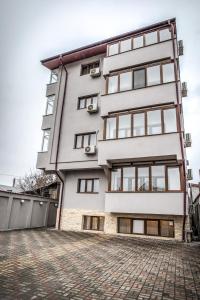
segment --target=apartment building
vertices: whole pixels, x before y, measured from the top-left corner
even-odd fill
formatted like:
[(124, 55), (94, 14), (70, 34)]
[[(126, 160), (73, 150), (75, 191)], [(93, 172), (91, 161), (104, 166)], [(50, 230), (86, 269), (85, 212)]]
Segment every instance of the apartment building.
[[(43, 60), (41, 64), (51, 71), (51, 78), (46, 90), (47, 104), (42, 126), (43, 134), (42, 150), (38, 153), (37, 168), (50, 172), (57, 172), (62, 182), (62, 191), (60, 195), (60, 207), (57, 219), (57, 226), (63, 230), (91, 231), (115, 234), (146, 235), (182, 239), (187, 222), (187, 190), (185, 152), (186, 145), (183, 122), (182, 99), (186, 92), (185, 85), (180, 82), (179, 56), (183, 54), (182, 41), (177, 41), (176, 19), (172, 19), (117, 36)], [(189, 143), (190, 136), (186, 135)]]

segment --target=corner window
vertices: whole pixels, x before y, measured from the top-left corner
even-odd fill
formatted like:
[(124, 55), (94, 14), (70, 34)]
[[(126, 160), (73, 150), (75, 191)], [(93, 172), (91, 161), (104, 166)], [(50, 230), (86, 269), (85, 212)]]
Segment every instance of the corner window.
[(47, 97), (47, 101), (46, 110), (45, 114), (48, 115), (53, 114), (53, 110), (55, 99), (55, 95), (51, 95)]
[(132, 39), (126, 39), (128, 40), (124, 40), (120, 42), (120, 52), (123, 52), (128, 51), (132, 49)]
[(83, 216), (83, 229), (86, 230), (90, 230), (103, 231), (104, 229), (104, 217), (102, 216)]
[(153, 31), (155, 32), (152, 32), (145, 34), (145, 45), (149, 45), (157, 43), (158, 41), (157, 31)]
[(48, 151), (49, 140), (50, 134), (50, 129), (46, 129), (46, 131), (45, 129), (43, 135), (42, 148), (42, 152), (44, 152)]
[(58, 81), (58, 70), (52, 70), (51, 72), (50, 79), (50, 83), (49, 81), (50, 84), (55, 83)]
[(100, 66), (100, 62), (98, 61), (95, 62), (87, 64), (81, 66), (81, 75), (85, 75), (90, 74), (91, 69), (98, 68)]
[(126, 73), (121, 73), (120, 76), (120, 91), (123, 91), (132, 89), (132, 72), (124, 72)]
[(118, 92), (118, 76), (112, 76), (108, 78), (108, 92), (109, 94), (112, 93)]
[(161, 83), (160, 74), (160, 67), (158, 64), (157, 66), (149, 67), (147, 69), (147, 84), (148, 86), (160, 84)]
[(173, 191), (180, 190), (181, 189), (180, 178), (180, 172), (179, 167), (168, 167), (168, 189), (169, 191)]
[(99, 191), (99, 179), (93, 178), (91, 179), (79, 179), (78, 182), (78, 193), (98, 193)]
[(108, 54), (109, 56), (114, 55), (119, 53), (119, 45), (120, 44), (116, 43), (108, 46), (110, 47), (108, 48), (109, 50), (108, 49)]
[(90, 145), (96, 145), (96, 133), (94, 132), (95, 133), (91, 133), (79, 134), (75, 136), (75, 148), (77, 149), (86, 147)]
[(163, 73), (163, 83), (165, 83), (175, 81), (174, 67), (174, 63), (168, 63), (170, 64), (166, 64), (162, 65)]

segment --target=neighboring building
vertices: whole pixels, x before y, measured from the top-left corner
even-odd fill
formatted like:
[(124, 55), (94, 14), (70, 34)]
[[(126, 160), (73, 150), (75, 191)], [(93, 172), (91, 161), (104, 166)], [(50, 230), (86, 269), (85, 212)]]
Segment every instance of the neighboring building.
[(32, 191), (26, 191), (26, 194), (30, 194), (37, 195), (43, 197), (50, 198), (55, 200), (59, 200), (60, 186), (60, 182), (56, 181), (49, 184), (46, 184), (45, 186), (38, 188)]
[(22, 190), (20, 188), (13, 186), (9, 186), (0, 184), (0, 191), (5, 192), (21, 193), (22, 193)]
[(58, 216), (58, 227), (64, 230), (96, 230), (111, 234), (116, 233), (139, 234), (159, 236), (182, 239), (187, 221), (187, 193), (185, 148), (190, 142), (190, 135), (184, 135), (182, 101), (182, 96), (186, 96), (186, 84), (180, 82), (179, 57), (183, 53), (182, 41), (178, 42), (175, 19), (172, 19), (130, 32), (59, 55), (43, 60), (42, 64), (51, 70), (51, 79), (46, 91), (47, 101), (46, 113), (43, 118), (42, 129), (44, 133), (42, 147), (42, 151), (38, 153), (37, 168), (50, 172), (56, 172), (63, 181), (63, 187), (60, 199), (60, 212)]
[(194, 183), (190, 184), (190, 207), (189, 211), (190, 213), (191, 225), (193, 232), (194, 238), (196, 239), (197, 237), (200, 241), (200, 182), (199, 184), (195, 184)]

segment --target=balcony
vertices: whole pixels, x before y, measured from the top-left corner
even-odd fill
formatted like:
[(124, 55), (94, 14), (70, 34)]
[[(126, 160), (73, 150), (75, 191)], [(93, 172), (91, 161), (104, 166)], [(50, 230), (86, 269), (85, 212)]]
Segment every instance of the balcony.
[(105, 193), (105, 212), (114, 213), (123, 213), (146, 214), (152, 214), (173, 215), (184, 215), (184, 208), (183, 201), (184, 197), (182, 192), (170, 193), (122, 193), (118, 192), (116, 193)]
[(129, 138), (124, 139), (106, 140), (102, 140), (98, 142), (98, 164), (102, 166), (107, 166), (109, 162), (116, 162), (125, 160), (138, 159), (152, 157), (165, 157), (171, 155), (176, 155), (177, 160), (181, 159), (181, 150), (179, 137), (179, 133), (170, 133), (172, 134), (157, 135)]
[(172, 40), (168, 41), (141, 48), (136, 49), (126, 52), (112, 56), (106, 57), (104, 58), (103, 71), (103, 75), (107, 75), (112, 71), (125, 68), (136, 65), (138, 65), (149, 62), (166, 58), (173, 58), (173, 47)]
[(155, 105), (168, 103), (172, 103), (176, 104), (177, 102), (176, 90), (176, 86), (174, 82), (165, 84), (134, 90), (118, 93), (105, 95), (101, 96), (101, 116), (106, 116), (110, 112), (136, 108), (141, 107), (145, 107), (151, 105)]

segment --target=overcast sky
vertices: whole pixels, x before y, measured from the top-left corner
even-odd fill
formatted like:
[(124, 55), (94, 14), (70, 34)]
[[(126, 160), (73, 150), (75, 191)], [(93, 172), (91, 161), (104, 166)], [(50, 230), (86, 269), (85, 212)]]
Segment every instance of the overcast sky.
[(199, 69), (200, 57), (200, 0), (171, 0), (165, 1), (155, 0), (25, 0), (0, 0), (0, 116), (0, 184), (12, 184), (12, 176), (2, 175), (3, 174), (22, 176), (31, 169), (35, 169), (37, 154), (41, 147), (41, 123), (45, 108), (45, 94), (46, 84), (49, 79), (49, 71), (39, 64), (41, 59), (54, 55), (113, 36), (173, 17), (177, 18), (178, 39), (184, 39), (184, 56), (180, 57), (182, 81), (187, 81), (189, 92), (188, 98), (183, 98), (184, 106), (186, 132), (192, 132), (192, 147), (187, 150), (188, 159), (193, 170), (195, 179), (199, 181), (198, 170), (200, 166), (200, 157), (199, 153), (200, 147), (200, 73)]

